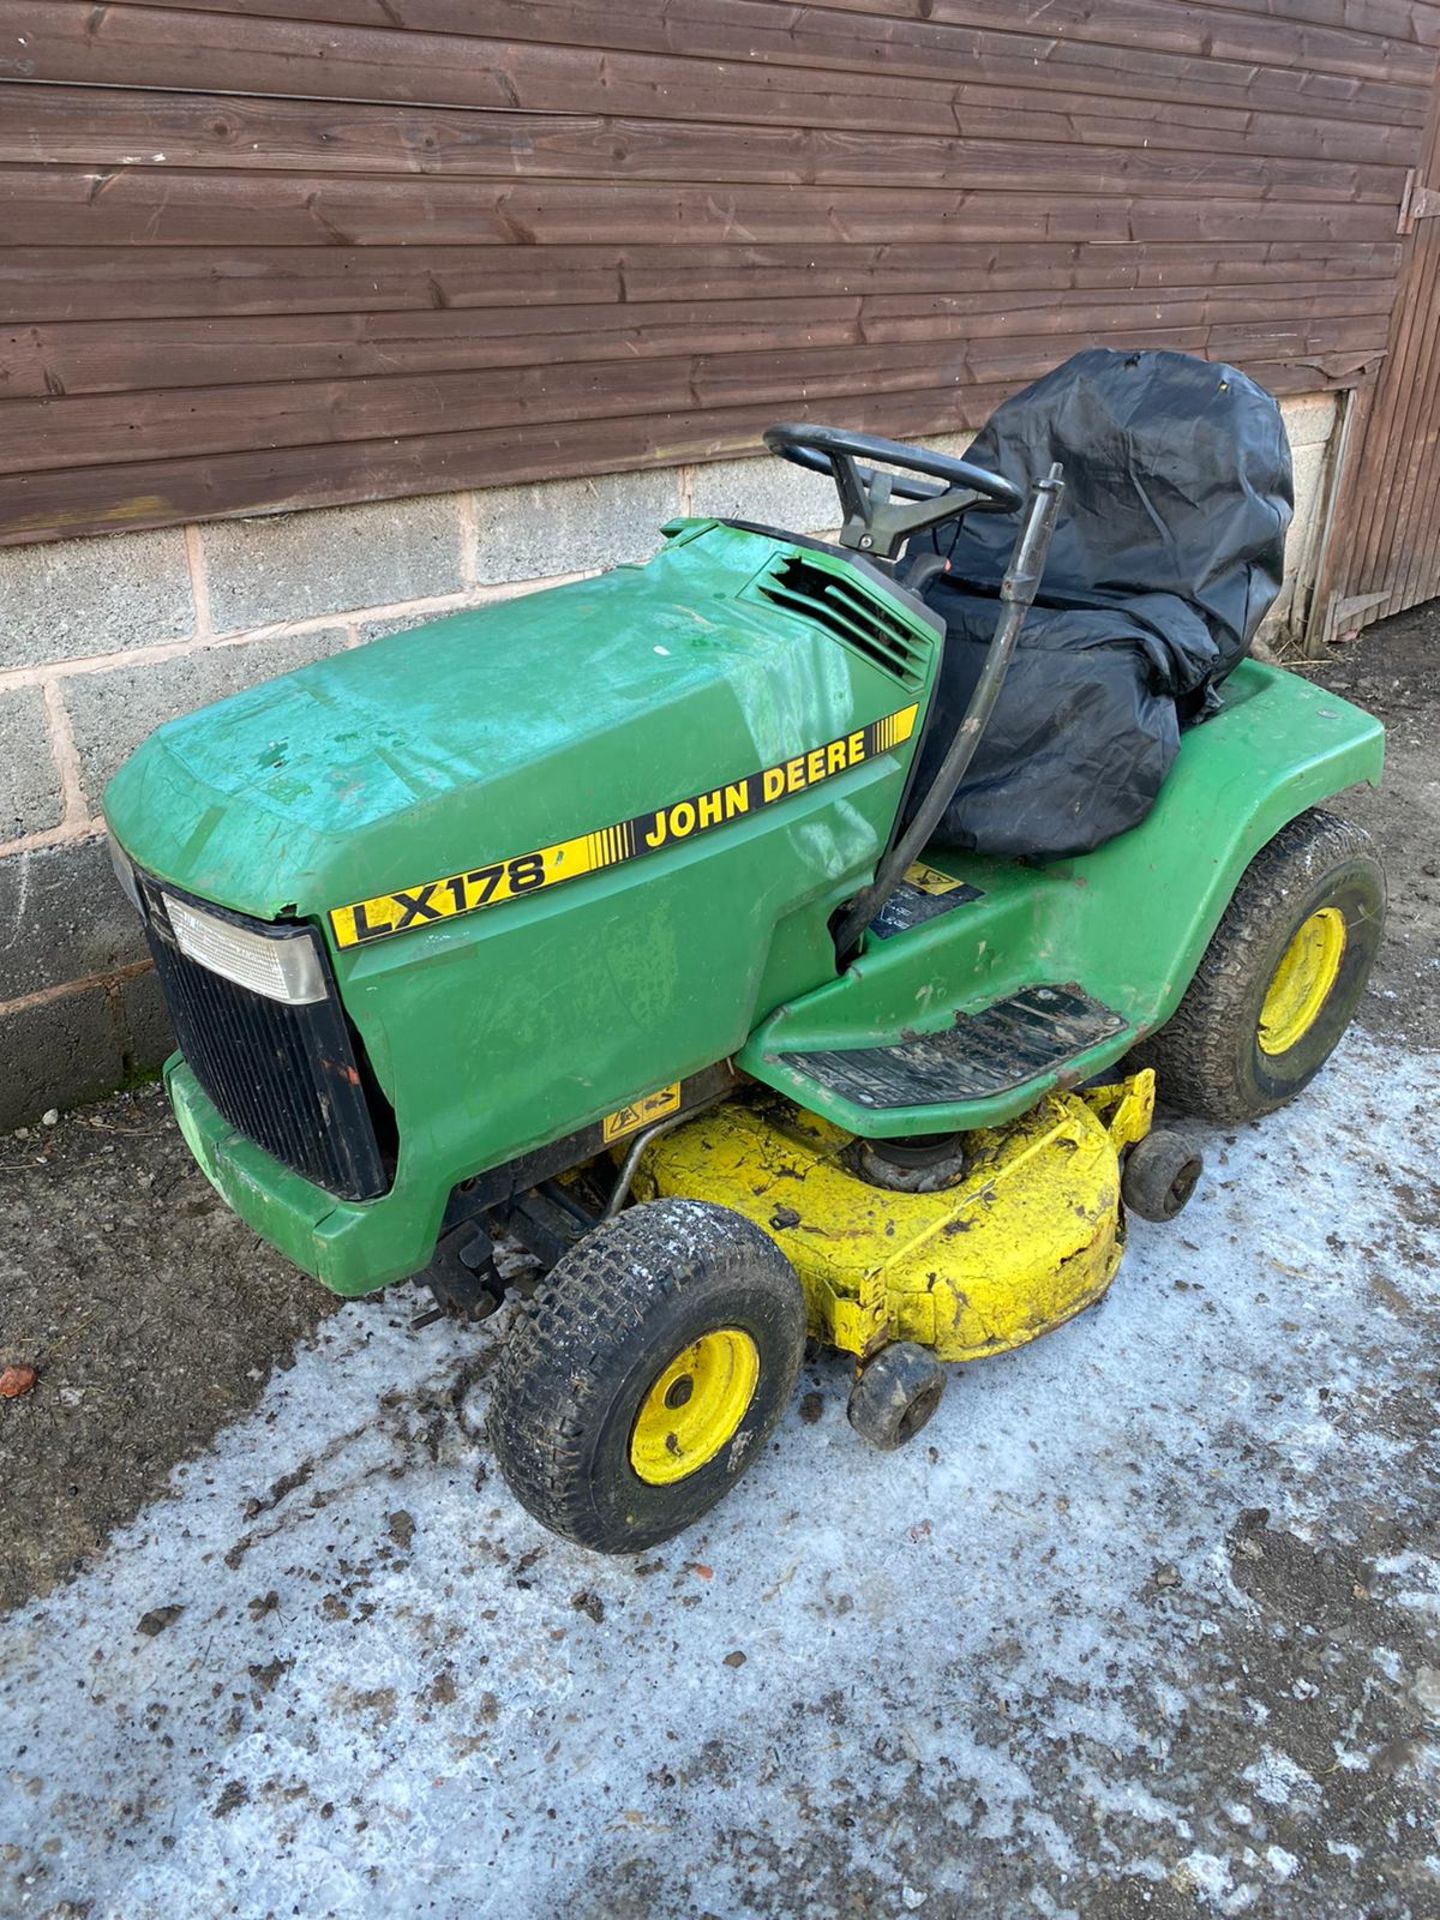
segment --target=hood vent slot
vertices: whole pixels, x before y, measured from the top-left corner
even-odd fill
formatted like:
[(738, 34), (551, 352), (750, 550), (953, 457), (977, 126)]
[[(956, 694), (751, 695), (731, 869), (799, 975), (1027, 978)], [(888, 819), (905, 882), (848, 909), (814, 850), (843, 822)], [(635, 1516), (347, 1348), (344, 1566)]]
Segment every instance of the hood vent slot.
[(793, 554), (777, 562), (758, 583), (759, 594), (776, 605), (804, 617), (862, 655), (906, 688), (917, 689), (923, 685), (930, 654), (925, 640), (907, 624), (902, 614), (857, 578), (826, 569), (801, 556)]

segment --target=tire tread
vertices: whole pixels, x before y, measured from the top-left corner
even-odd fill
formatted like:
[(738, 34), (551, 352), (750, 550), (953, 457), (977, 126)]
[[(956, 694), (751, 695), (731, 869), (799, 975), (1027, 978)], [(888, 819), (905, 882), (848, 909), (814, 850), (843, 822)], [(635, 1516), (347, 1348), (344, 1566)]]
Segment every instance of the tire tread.
[(497, 1460), (514, 1494), (544, 1525), (580, 1543), (610, 1550), (604, 1516), (586, 1495), (586, 1442), (610, 1355), (641, 1337), (658, 1300), (682, 1294), (698, 1282), (682, 1268), (686, 1257), (708, 1256), (711, 1274), (753, 1272), (757, 1260), (788, 1274), (792, 1288), (794, 1369), (784, 1391), (787, 1399), (803, 1349), (804, 1305), (798, 1282), (774, 1243), (741, 1216), (705, 1202), (668, 1198), (632, 1208), (587, 1236), (561, 1260), (514, 1322), (497, 1369), (487, 1426)]
[(1235, 1078), (1234, 1063), (1238, 1022), (1251, 1019), (1249, 997), (1265, 943), (1273, 935), (1277, 904), (1302, 893), (1324, 874), (1359, 859), (1375, 863), (1370, 836), (1361, 827), (1322, 810), (1310, 808), (1289, 821), (1249, 863), (1174, 1015), (1134, 1051), (1137, 1063), (1154, 1067), (1162, 1104), (1176, 1111), (1223, 1124), (1254, 1116), (1255, 1107)]

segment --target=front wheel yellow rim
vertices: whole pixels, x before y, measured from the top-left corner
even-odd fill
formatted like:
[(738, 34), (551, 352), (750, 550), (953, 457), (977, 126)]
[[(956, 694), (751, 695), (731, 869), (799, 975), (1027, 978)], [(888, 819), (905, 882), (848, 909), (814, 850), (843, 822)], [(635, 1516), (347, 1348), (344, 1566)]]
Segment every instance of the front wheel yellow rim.
[(760, 1374), (759, 1351), (751, 1335), (738, 1328), (722, 1328), (706, 1333), (682, 1351), (653, 1381), (638, 1412), (630, 1442), (630, 1463), (638, 1478), (650, 1485), (671, 1485), (688, 1477), (713, 1459), (736, 1433), (754, 1397)]
[(1343, 911), (1331, 905), (1312, 913), (1297, 930), (1271, 979), (1260, 1014), (1258, 1040), (1261, 1051), (1273, 1057), (1287, 1052), (1312, 1028), (1332, 992), (1340, 970), (1346, 946), (1346, 925)]

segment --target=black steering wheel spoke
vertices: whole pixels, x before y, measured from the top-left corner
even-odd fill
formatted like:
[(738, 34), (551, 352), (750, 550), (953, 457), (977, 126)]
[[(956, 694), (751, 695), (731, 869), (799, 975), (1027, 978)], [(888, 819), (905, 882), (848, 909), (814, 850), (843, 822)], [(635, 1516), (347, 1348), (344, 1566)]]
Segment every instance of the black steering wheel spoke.
[(861, 472), (853, 459), (846, 455), (837, 453), (833, 458), (832, 470), (846, 523), (857, 521), (868, 523), (871, 512), (869, 480), (874, 477)]
[[(1025, 496), (1011, 482), (971, 463), (919, 447), (821, 426), (781, 423), (765, 431), (764, 442), (771, 451), (807, 470), (829, 474), (837, 487), (843, 518), (839, 543), (879, 559), (892, 560), (904, 541), (969, 511), (1015, 511)], [(860, 460), (884, 462), (884, 469), (859, 465)]]

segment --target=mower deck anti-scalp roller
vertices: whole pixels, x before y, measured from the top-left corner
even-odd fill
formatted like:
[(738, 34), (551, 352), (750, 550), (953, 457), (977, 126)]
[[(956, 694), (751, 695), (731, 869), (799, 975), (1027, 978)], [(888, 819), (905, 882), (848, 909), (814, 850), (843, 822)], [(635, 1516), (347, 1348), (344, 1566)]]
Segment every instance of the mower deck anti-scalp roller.
[[(773, 451), (835, 478), (843, 527), (833, 543), (739, 521), (679, 519), (653, 561), (378, 640), (166, 725), (118, 773), (105, 796), (117, 872), (139, 908), (179, 1041), (165, 1078), (184, 1138), (223, 1199), (299, 1268), (345, 1296), (426, 1278), (441, 1309), (480, 1319), (506, 1299), (496, 1245), (519, 1242), (542, 1277), (509, 1312), (488, 1427), (510, 1487), (545, 1525), (600, 1551), (639, 1551), (696, 1521), (763, 1452), (790, 1398), (807, 1334), (854, 1357), (851, 1425), (881, 1450), (903, 1444), (936, 1413), (949, 1366), (1020, 1346), (1096, 1302), (1116, 1275), (1131, 1217), (1172, 1219), (1201, 1174), (1192, 1136), (1153, 1128), (1155, 1101), (1196, 1118), (1248, 1119), (1294, 1095), (1324, 1063), (1354, 1013), (1380, 934), (1384, 882), (1362, 834), (1316, 807), (1381, 768), (1381, 730), (1367, 715), (1283, 672), (1246, 661), (1212, 690), (1213, 716), (1187, 730), (1149, 817), (1087, 853), (1004, 859), (945, 842), (946, 809), (1002, 701), (1064, 502), (1060, 468), (1041, 466), (1028, 487), (951, 456), (825, 428), (782, 426), (765, 436)], [(952, 733), (936, 732), (948, 630), (926, 599), (945, 563), (921, 538), (982, 513), (1011, 517), (1012, 559), (995, 591), (995, 629)]]

